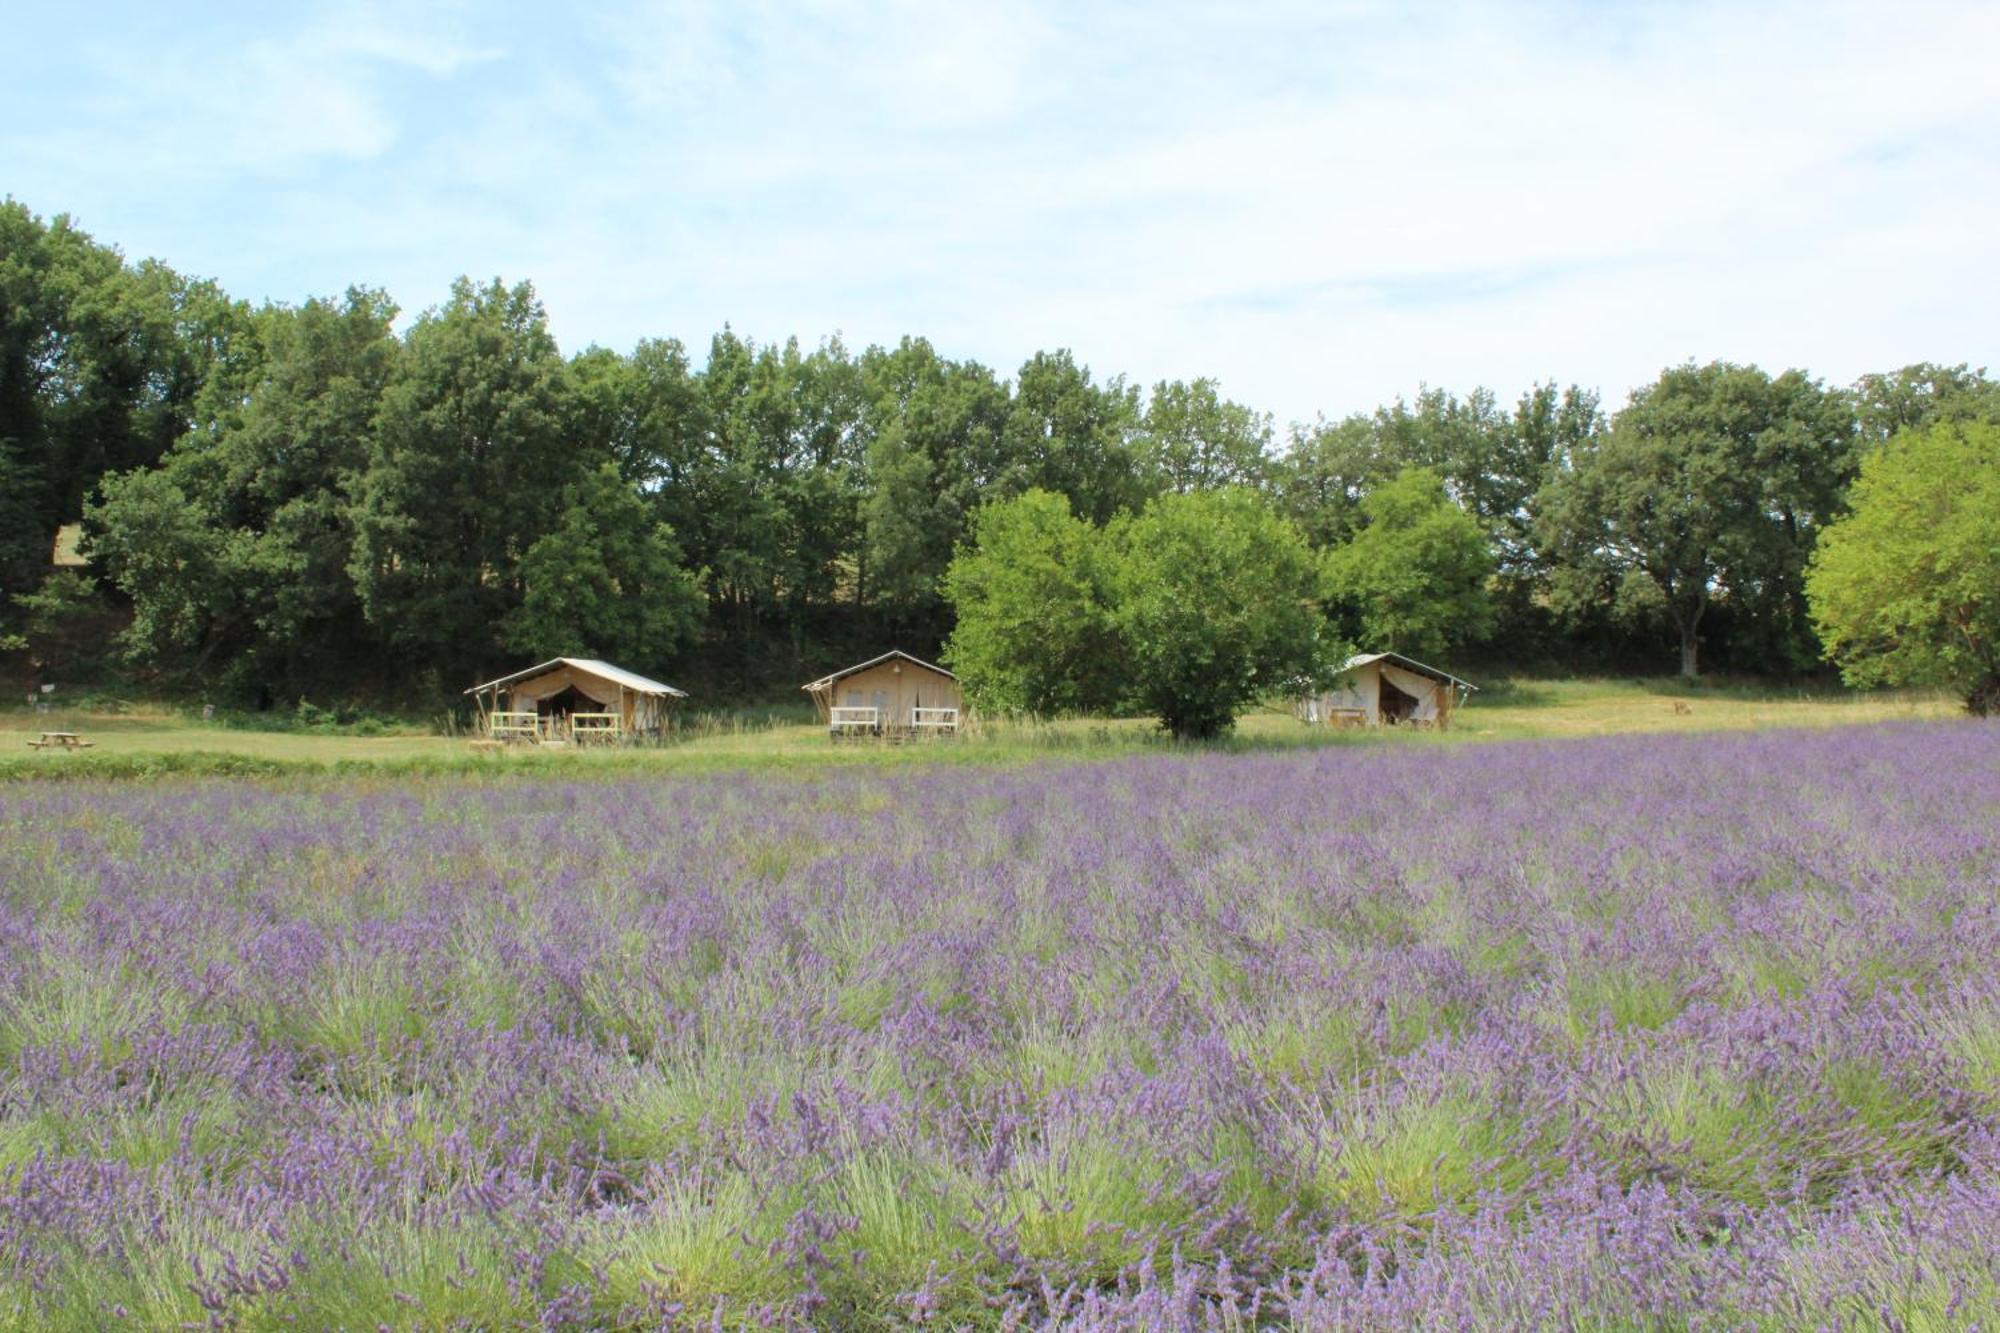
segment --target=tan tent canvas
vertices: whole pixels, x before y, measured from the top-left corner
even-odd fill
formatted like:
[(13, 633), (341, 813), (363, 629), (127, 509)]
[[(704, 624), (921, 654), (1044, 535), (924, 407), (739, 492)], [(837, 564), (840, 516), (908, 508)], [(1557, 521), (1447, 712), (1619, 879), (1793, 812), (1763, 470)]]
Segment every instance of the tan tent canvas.
[(807, 683), (802, 689), (812, 698), (821, 719), (835, 736), (863, 732), (882, 735), (951, 734), (957, 731), (963, 712), (962, 691), (953, 673), (897, 649)]
[(601, 722), (604, 714), (616, 719), (615, 732), (625, 735), (655, 734), (665, 726), (667, 707), (686, 696), (684, 691), (597, 659), (558, 658), (475, 687), (465, 692), (477, 699), (483, 715), (535, 715), (541, 735), (561, 732), (567, 719), (580, 713)]
[(1412, 724), (1423, 727), (1446, 728), (1457, 705), (1476, 687), (1449, 674), (1394, 653), (1361, 654), (1349, 659), (1335, 688), (1303, 697), (1298, 708), (1301, 719), (1313, 724), (1367, 726)]

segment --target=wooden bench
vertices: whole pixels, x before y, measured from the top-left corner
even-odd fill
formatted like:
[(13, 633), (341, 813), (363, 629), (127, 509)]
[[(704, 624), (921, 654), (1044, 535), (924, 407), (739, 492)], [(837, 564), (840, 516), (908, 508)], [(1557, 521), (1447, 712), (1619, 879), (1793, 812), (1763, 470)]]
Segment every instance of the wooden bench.
[(46, 731), (39, 733), (39, 739), (27, 742), (30, 748), (47, 749), (77, 750), (92, 747), (95, 743), (86, 739), (77, 733), (62, 731)]

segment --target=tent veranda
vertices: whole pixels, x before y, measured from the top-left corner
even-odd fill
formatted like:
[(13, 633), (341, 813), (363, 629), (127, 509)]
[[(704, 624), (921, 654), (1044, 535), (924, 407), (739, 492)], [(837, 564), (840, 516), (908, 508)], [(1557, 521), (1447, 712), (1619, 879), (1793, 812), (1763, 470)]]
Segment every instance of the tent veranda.
[(549, 739), (583, 735), (636, 736), (656, 734), (666, 726), (668, 706), (688, 696), (677, 688), (600, 660), (560, 657), (466, 690), (479, 706), (483, 728), (490, 737)]

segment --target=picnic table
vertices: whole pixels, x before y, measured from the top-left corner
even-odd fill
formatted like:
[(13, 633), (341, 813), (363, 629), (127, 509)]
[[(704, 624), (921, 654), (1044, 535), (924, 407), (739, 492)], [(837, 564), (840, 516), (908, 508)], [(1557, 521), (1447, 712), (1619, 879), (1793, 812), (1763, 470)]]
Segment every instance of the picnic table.
[(44, 731), (39, 734), (39, 739), (28, 742), (30, 748), (74, 750), (88, 748), (95, 744), (77, 733), (64, 731)]

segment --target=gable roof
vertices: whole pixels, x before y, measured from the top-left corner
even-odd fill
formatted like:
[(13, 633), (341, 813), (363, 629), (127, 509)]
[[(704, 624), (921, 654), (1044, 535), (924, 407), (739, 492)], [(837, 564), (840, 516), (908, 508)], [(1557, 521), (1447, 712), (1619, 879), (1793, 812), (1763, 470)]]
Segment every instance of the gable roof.
[(601, 660), (560, 657), (538, 665), (468, 689), (465, 694), (474, 694), (506, 686), (522, 680), (540, 676), (559, 667), (567, 666), (611, 682), (637, 694), (678, 698), (687, 698), (685, 692), (666, 684), (639, 675)]
[(1348, 659), (1341, 669), (1348, 671), (1380, 661), (1386, 661), (1418, 674), (1437, 680), (1457, 685), (1469, 691), (1478, 689), (1469, 683), (1448, 673), (1393, 652), (1358, 654)]
[(901, 650), (891, 650), (875, 657), (835, 672), (800, 687), (808, 693), (831, 687), (841, 679), (872, 667), (891, 659), (900, 659), (952, 680), (957, 681), (954, 673), (918, 658)]

